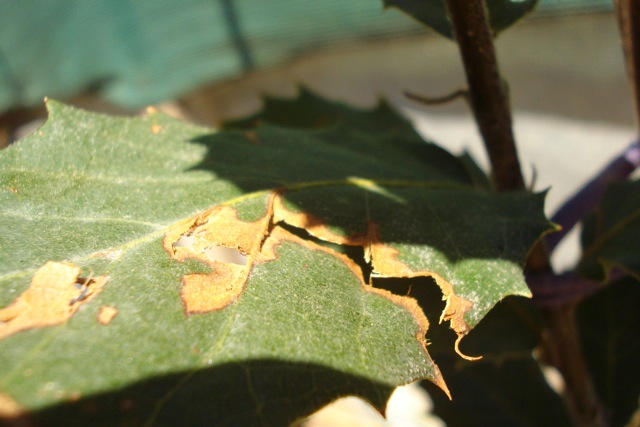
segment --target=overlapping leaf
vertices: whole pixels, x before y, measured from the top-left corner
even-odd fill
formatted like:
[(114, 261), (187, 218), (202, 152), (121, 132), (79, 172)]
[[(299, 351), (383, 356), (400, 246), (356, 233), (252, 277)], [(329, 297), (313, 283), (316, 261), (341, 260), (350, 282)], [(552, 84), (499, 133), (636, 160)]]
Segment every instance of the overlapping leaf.
[[(384, 0), (385, 6), (392, 6), (398, 8), (442, 35), (451, 39), (453, 38), (453, 32), (450, 20), (447, 14), (445, 0)], [(486, 3), (487, 12), (491, 27), (495, 34), (499, 33), (512, 25), (529, 13), (536, 7), (538, 0), (487, 0)]]
[(640, 298), (640, 288), (634, 278), (626, 278), (612, 284), (599, 292), (583, 300), (577, 310), (577, 317), (583, 349), (598, 395), (606, 407), (611, 426), (633, 425), (634, 416), (637, 417), (638, 401), (640, 394), (640, 341), (634, 338), (640, 334), (640, 313), (637, 308), (637, 303)]
[[(24, 297), (34, 274), (49, 261), (61, 262), (74, 273), (62, 280), (75, 294), (67, 304), (74, 309), (69, 319), (51, 327), (31, 319), (30, 327), (0, 340), (0, 397), (50, 424), (72, 419), (83, 425), (97, 419), (119, 423), (172, 425), (176, 423), (285, 425), (343, 394), (359, 394), (381, 409), (394, 386), (424, 377), (446, 387), (425, 348), (429, 324), (414, 299), (373, 287), (378, 277), (433, 278), (448, 302), (442, 315), (462, 338), (506, 294), (528, 295), (520, 269), (530, 244), (550, 226), (542, 214), (542, 195), (496, 194), (475, 186), (469, 164), (420, 139), (409, 126), (384, 106), (373, 112), (361, 112), (314, 101), (335, 118), (323, 127), (299, 129), (264, 123), (256, 128), (216, 132), (176, 121), (155, 113), (136, 119), (108, 118), (49, 102), (50, 120), (33, 135), (1, 153), (0, 307), (19, 300), (31, 307), (49, 299)], [(0, 329), (11, 324), (16, 315), (0, 310)], [(345, 256), (335, 246), (356, 248)]]
[(640, 181), (611, 184), (607, 190), (599, 207), (584, 221), (582, 236), (583, 255), (579, 265), (580, 272), (589, 277), (607, 281), (612, 269), (618, 268), (640, 280)]

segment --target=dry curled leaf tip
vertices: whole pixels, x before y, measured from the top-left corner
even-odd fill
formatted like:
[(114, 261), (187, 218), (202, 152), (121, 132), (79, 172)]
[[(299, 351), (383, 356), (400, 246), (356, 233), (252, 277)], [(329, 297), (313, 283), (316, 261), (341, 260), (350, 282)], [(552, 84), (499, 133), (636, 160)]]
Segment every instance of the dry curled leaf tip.
[(465, 335), (458, 335), (457, 339), (456, 339), (454, 347), (457, 354), (462, 358), (469, 361), (475, 361), (479, 360), (483, 358), (482, 356), (470, 356), (466, 355), (459, 349), (459, 345), (462, 339)]

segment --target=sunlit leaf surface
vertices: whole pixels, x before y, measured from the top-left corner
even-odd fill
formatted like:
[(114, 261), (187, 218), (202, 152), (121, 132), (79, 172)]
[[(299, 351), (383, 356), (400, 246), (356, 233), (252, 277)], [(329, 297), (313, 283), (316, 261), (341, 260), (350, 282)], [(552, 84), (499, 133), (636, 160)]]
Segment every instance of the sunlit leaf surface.
[[(251, 125), (218, 132), (177, 121), (154, 112), (140, 118), (116, 118), (84, 112), (49, 101), (50, 120), (31, 136), (0, 153), (0, 308), (0, 398), (7, 409), (1, 416), (29, 413), (45, 425), (139, 424), (156, 425), (286, 425), (342, 395), (360, 395), (381, 410), (394, 386), (427, 378), (446, 391), (445, 379), (427, 352), (429, 326), (422, 307), (407, 293), (394, 294), (380, 285), (389, 278), (435, 284), (446, 304), (440, 315), (461, 339), (506, 295), (529, 295), (520, 270), (530, 244), (550, 227), (542, 212), (543, 195), (494, 193), (475, 183), (470, 164), (417, 137), (412, 128), (384, 105), (373, 111), (359, 111), (324, 102), (304, 93), (301, 102), (267, 103), (267, 111)], [(276, 121), (275, 105), (301, 111), (296, 121)], [(53, 311), (67, 313), (54, 324), (33, 314)], [(46, 280), (53, 275), (45, 267), (63, 270), (62, 279)]]

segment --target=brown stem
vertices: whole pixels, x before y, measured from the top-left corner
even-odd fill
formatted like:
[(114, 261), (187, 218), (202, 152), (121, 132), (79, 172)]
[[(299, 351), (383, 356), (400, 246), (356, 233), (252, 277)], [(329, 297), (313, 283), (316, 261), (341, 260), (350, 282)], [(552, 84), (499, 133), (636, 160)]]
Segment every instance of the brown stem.
[[(506, 89), (500, 76), (493, 41), (493, 34), (490, 28), (483, 0), (446, 0), (455, 36), (463, 60), (469, 88), (469, 99), (492, 166), (494, 186), (498, 191), (521, 190), (525, 188), (519, 162), (512, 127), (511, 112)], [(574, 310), (574, 304), (570, 303), (542, 309), (547, 322), (542, 348), (548, 362), (557, 367), (563, 376), (566, 384), (565, 399), (575, 424), (579, 426), (605, 426), (604, 413), (583, 356)], [(546, 248), (542, 241), (531, 250), (527, 264), (528, 277), (552, 273)]]
[(519, 190), (524, 189), (524, 182), (519, 163), (512, 127), (511, 113), (505, 86), (500, 76), (493, 41), (493, 34), (489, 25), (483, 0), (447, 0), (447, 5), (453, 28), (454, 34), (460, 50), (466, 73), (471, 105), (491, 163), (494, 186), (499, 191)]
[[(455, 37), (463, 60), (468, 86), (467, 95), (491, 162), (494, 187), (499, 191), (524, 190), (524, 182), (519, 162), (512, 126), (511, 110), (505, 85), (500, 75), (493, 41), (493, 37), (483, 0), (447, 0), (447, 6)], [(548, 254), (544, 242), (540, 241), (531, 251), (527, 260), (529, 271), (549, 273), (551, 271)]]
[[(524, 184), (512, 128), (511, 111), (505, 86), (499, 72), (493, 41), (493, 37), (483, 0), (447, 0), (447, 6), (455, 37), (463, 60), (468, 86), (466, 96), (469, 101), (491, 162), (494, 187), (499, 191), (524, 190)], [(528, 261), (528, 268), (534, 272), (550, 272), (548, 253), (542, 241), (531, 250)]]
[(582, 427), (599, 427), (606, 426), (604, 411), (597, 395), (589, 372), (583, 357), (575, 314), (575, 304), (569, 304), (561, 307), (545, 309), (543, 311), (547, 326), (543, 336), (543, 352), (546, 363), (555, 366), (563, 376), (565, 383), (564, 399), (575, 426)]
[(626, 62), (627, 73), (633, 90), (637, 122), (640, 127), (640, 3), (636, 0), (616, 0), (616, 10)]

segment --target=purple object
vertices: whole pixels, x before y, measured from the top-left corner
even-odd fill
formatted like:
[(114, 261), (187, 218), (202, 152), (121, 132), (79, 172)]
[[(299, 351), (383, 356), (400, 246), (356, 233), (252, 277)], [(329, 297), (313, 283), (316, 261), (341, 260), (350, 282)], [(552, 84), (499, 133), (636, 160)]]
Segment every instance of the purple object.
[(629, 176), (640, 164), (640, 141), (635, 140), (626, 150), (607, 165), (595, 178), (590, 181), (565, 203), (553, 216), (551, 220), (562, 227), (561, 231), (550, 234), (546, 237), (546, 241), (549, 252), (552, 252), (557, 245), (572, 228), (599, 204), (609, 184), (613, 182), (618, 182), (627, 180)]

